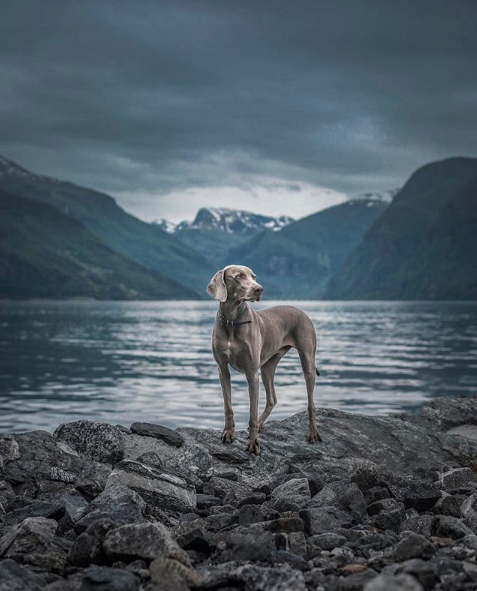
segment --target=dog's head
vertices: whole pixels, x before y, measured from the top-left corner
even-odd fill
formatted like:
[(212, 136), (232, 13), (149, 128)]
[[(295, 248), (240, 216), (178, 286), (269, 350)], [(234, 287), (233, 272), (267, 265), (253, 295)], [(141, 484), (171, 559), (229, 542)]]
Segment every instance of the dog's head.
[(263, 288), (256, 280), (256, 276), (251, 269), (245, 266), (237, 265), (228, 265), (223, 269), (218, 271), (211, 280), (207, 287), (207, 293), (212, 297), (220, 302), (224, 302), (228, 300), (237, 301), (260, 301), (263, 292)]

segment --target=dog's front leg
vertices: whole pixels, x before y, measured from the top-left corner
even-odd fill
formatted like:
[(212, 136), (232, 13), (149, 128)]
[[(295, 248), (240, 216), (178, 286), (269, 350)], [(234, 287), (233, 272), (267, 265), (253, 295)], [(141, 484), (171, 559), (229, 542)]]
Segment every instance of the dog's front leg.
[(254, 370), (247, 374), (247, 378), (249, 390), (250, 406), (249, 432), (246, 450), (258, 456), (260, 452), (258, 437), (259, 426), (258, 417), (259, 387), (259, 381), (258, 370)]
[(223, 443), (231, 443), (235, 438), (235, 427), (231, 396), (231, 378), (228, 364), (223, 365), (219, 365), (219, 376), (223, 394), (224, 402), (224, 407), (225, 423), (222, 438)]

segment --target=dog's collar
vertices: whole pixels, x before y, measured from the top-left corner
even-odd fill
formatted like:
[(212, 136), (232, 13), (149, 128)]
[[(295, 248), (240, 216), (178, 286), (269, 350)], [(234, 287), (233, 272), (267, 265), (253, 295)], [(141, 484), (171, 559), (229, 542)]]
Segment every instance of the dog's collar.
[(228, 326), (235, 326), (249, 323), (253, 322), (251, 320), (238, 322), (240, 321), (239, 320), (244, 314), (248, 309), (248, 308), (247, 304), (244, 309), (238, 317), (237, 319), (233, 320), (227, 319), (223, 314), (219, 312), (219, 315), (222, 321)]

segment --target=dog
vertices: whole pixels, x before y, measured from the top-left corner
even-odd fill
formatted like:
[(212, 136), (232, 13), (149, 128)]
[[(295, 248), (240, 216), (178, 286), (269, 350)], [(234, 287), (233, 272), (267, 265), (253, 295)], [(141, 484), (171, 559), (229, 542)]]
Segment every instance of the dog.
[[(235, 427), (231, 396), (231, 380), (229, 365), (247, 377), (250, 401), (249, 431), (246, 449), (257, 456), (260, 452), (258, 434), (276, 403), (274, 383), (275, 370), (282, 357), (293, 347), (298, 351), (305, 379), (308, 398), (309, 442), (314, 443), (321, 440), (316, 424), (316, 415), (313, 397), (316, 377), (319, 373), (315, 366), (316, 334), (312, 321), (304, 312), (295, 307), (287, 305), (278, 305), (256, 312), (246, 303), (260, 301), (263, 294), (263, 287), (256, 281), (257, 277), (249, 267), (238, 265), (230, 265), (216, 272), (207, 287), (207, 294), (220, 302), (213, 331), (212, 350), (218, 368), (224, 401), (225, 424), (221, 439), (225, 443), (231, 443), (235, 437)], [(266, 407), (258, 417), (259, 387), (259, 368), (266, 393)]]

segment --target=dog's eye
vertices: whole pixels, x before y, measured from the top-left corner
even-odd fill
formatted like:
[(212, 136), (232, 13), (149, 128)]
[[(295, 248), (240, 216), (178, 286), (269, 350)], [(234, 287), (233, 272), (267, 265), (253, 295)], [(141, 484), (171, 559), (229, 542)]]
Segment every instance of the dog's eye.
[(242, 278), (244, 276), (241, 274), (239, 274), (235, 276), (235, 280), (236, 278), (237, 280)]

